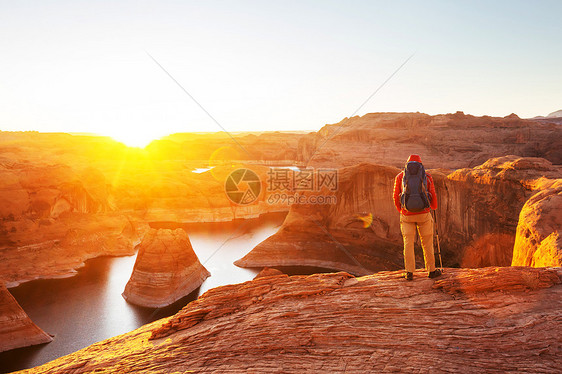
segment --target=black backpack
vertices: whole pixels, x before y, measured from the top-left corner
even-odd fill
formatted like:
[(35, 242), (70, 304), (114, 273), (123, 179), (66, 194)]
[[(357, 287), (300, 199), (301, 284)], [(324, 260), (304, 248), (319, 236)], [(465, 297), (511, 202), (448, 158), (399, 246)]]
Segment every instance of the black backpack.
[(401, 207), (410, 212), (421, 212), (430, 207), (430, 204), (428, 194), (427, 179), (425, 170), (422, 164), (416, 161), (411, 161), (406, 164), (403, 174), (402, 185), (402, 192), (400, 196)]

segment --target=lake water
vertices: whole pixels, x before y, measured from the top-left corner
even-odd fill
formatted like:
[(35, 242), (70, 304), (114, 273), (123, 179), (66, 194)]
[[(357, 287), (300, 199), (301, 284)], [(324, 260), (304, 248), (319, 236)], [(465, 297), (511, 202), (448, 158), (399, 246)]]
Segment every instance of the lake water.
[(76, 276), (64, 279), (38, 280), (25, 283), (9, 290), (17, 301), (35, 323), (46, 332), (55, 336), (52, 343), (0, 353), (0, 372), (8, 372), (37, 366), (85, 347), (99, 341), (133, 330), (147, 323), (173, 314), (207, 290), (222, 285), (242, 282), (252, 279), (259, 269), (244, 269), (236, 267), (233, 262), (246, 254), (257, 244), (276, 232), (283, 221), (286, 213), (270, 213), (254, 219), (229, 222), (196, 224), (152, 223), (153, 227), (169, 228), (182, 227), (187, 231), (194, 249), (201, 262), (212, 274), (199, 289), (170, 306), (158, 309), (138, 307), (126, 302), (121, 295), (132, 272), (136, 256), (122, 257), (105, 257), (89, 260)]

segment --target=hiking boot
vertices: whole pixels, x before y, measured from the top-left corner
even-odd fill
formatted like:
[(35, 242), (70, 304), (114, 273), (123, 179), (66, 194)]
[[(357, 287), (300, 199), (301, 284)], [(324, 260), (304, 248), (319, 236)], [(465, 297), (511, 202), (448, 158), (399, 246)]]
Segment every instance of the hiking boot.
[(409, 281), (412, 281), (413, 279), (413, 273), (411, 272), (406, 272), (405, 275), (405, 279)]
[(428, 277), (430, 278), (434, 278), (439, 277), (442, 273), (440, 269), (437, 269), (433, 271), (428, 273)]

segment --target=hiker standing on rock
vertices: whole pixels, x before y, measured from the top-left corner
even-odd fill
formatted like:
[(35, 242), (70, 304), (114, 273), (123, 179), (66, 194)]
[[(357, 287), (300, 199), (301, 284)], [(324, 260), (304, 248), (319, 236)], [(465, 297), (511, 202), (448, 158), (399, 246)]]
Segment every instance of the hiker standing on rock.
[(435, 210), (437, 206), (437, 197), (432, 177), (426, 173), (419, 155), (414, 154), (409, 157), (404, 170), (395, 177), (393, 196), (395, 205), (400, 214), (400, 224), (404, 242), (404, 250), (405, 276), (406, 280), (412, 280), (415, 267), (414, 245), (416, 228), (417, 226), (423, 249), (426, 270), (430, 279), (441, 275), (441, 271), (435, 267), (435, 262), (433, 242), (433, 220), (431, 214), (431, 209)]

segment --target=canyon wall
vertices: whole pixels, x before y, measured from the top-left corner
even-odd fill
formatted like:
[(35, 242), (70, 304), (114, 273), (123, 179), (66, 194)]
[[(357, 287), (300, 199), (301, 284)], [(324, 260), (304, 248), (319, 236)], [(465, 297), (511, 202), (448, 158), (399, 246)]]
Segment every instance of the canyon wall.
[(505, 117), (474, 116), (458, 112), (454, 114), (443, 114), (431, 116), (423, 113), (370, 113), (360, 117), (345, 118), (338, 123), (327, 125), (318, 131), (302, 137), (299, 141), (298, 160), (312, 167), (342, 167), (364, 162), (402, 167), (408, 156), (413, 153), (421, 154), (427, 168), (441, 168), (456, 169), (476, 166), (491, 158), (514, 154), (526, 157), (542, 157), (556, 164), (562, 164), (562, 127), (556, 124), (522, 119), (513, 114)]
[[(402, 268), (402, 240), (399, 223), (399, 215), (394, 206), (392, 196), (394, 178), (400, 170), (392, 167), (364, 163), (356, 166), (339, 169), (337, 190), (320, 192), (335, 197), (335, 204), (293, 204), (284, 223), (278, 232), (261, 243), (235, 264), (242, 267), (313, 266), (345, 271), (359, 276), (382, 270), (394, 270)], [(509, 266), (512, 258), (519, 213), (525, 203), (542, 185), (534, 182), (540, 179), (553, 181), (560, 173), (560, 169), (544, 159), (507, 156), (493, 159), (473, 169), (460, 169), (446, 176), (441, 170), (429, 170), (435, 181), (438, 197), (438, 225), (443, 260), (446, 266), (480, 267), (489, 266)], [(423, 266), (423, 259), (418, 256), (417, 265)]]
[(75, 274), (75, 268), (82, 266), (85, 260), (102, 255), (130, 255), (134, 253), (133, 243), (137, 238), (137, 226), (123, 215), (112, 213), (107, 188), (107, 182), (102, 174), (91, 168), (80, 174), (68, 166), (59, 164), (17, 162), (4, 160), (0, 165), (0, 250), (0, 279), (4, 280), (9, 288), (22, 282), (43, 277), (54, 278)]
[(436, 280), (427, 279), (420, 271), (415, 273), (413, 282), (405, 282), (401, 272), (383, 272), (356, 279), (346, 273), (321, 274), (289, 277), (285, 275), (265, 276), (248, 282), (211, 289), (171, 317), (156, 321), (131, 332), (106, 340), (22, 373), (80, 373), (193, 372), (266, 373), (340, 372), (353, 373), (427, 370), (436, 371), (474, 373), (487, 372), (528, 372), (557, 373), (562, 365), (560, 333), (559, 327), (562, 322), (562, 270), (518, 267), (494, 268), (478, 269), (446, 269), (444, 275)]
[(192, 247), (187, 233), (181, 229), (172, 230), (168, 229), (150, 229), (145, 235), (138, 247), (138, 253), (132, 274), (122, 295), (127, 301), (137, 305), (154, 308), (161, 307), (169, 305), (197, 289), (210, 274), (200, 262)]
[(20, 306), (4, 285), (0, 281), (0, 352), (23, 347), (51, 342), (52, 338), (32, 322), (26, 313), (22, 310)]
[(562, 176), (562, 170), (545, 159), (513, 156), (505, 156), (492, 159), (473, 169), (460, 169), (448, 175), (444, 187), (445, 193), (440, 196), (439, 227), (446, 255), (455, 258), (455, 265), (463, 267), (502, 266), (510, 266), (512, 258), (517, 228), (520, 221), (520, 213), (526, 201), (534, 194), (545, 186), (535, 181), (542, 180), (554, 181)]

